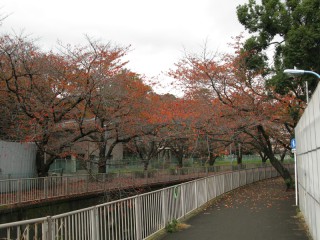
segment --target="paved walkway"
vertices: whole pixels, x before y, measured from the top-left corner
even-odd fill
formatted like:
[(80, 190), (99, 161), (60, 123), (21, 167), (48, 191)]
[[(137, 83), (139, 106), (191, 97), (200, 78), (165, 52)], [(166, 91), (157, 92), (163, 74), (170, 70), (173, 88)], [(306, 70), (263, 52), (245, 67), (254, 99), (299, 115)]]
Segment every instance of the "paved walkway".
[(278, 178), (252, 184), (229, 193), (220, 198), (198, 214), (186, 221), (189, 227), (181, 231), (165, 235), (160, 239), (171, 240), (244, 240), (302, 240), (309, 239), (302, 220), (297, 217), (297, 209), (294, 205), (295, 201), (294, 199), (295, 195), (294, 191), (285, 191), (285, 186), (282, 179)]

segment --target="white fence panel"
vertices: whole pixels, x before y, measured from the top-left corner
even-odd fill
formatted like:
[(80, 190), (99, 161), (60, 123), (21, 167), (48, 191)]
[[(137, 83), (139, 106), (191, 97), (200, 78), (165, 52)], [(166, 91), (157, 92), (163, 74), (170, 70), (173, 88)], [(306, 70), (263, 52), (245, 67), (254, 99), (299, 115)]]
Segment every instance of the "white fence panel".
[(311, 100), (308, 105), (295, 130), (295, 134), (297, 145), (297, 171), (299, 195), (299, 207), (304, 215), (312, 236), (316, 240), (320, 240), (320, 186), (320, 164), (319, 160), (320, 154), (320, 111), (319, 107), (320, 101), (320, 90), (318, 86)]
[(246, 183), (246, 171), (242, 170), (238, 173), (240, 173), (240, 186), (244, 186)]
[(246, 183), (248, 184), (253, 183), (253, 176), (254, 178), (253, 174), (253, 170), (252, 169), (247, 171), (246, 172)]
[(259, 175), (260, 171), (260, 168), (256, 168), (258, 169), (253, 169), (253, 181), (255, 182), (260, 180), (260, 173)]
[(185, 184), (184, 185), (184, 193), (183, 191), (185, 202), (184, 200), (185, 210), (185, 214), (187, 214), (196, 209), (196, 197), (197, 195), (195, 191), (194, 190), (195, 186), (193, 181)]
[(208, 177), (207, 180), (207, 188), (208, 200), (210, 200), (216, 197), (217, 196), (216, 189), (215, 178), (213, 177)]
[(218, 175), (214, 177), (215, 179), (216, 194), (216, 198), (217, 197), (224, 193), (223, 190), (224, 192), (224, 176), (222, 175)]
[(266, 179), (266, 168), (260, 168), (260, 180), (262, 180)]
[(230, 173), (225, 174), (225, 178), (224, 183), (225, 181), (224, 188), (225, 192), (226, 192), (230, 191), (234, 189), (233, 184), (233, 174), (232, 172)]
[(237, 171), (232, 173), (233, 174), (232, 181), (233, 179), (233, 183), (232, 186), (233, 184), (233, 189), (240, 187), (240, 172)]
[(201, 181), (196, 181), (197, 185), (197, 207), (201, 206), (207, 202), (207, 184), (206, 179), (202, 179)]

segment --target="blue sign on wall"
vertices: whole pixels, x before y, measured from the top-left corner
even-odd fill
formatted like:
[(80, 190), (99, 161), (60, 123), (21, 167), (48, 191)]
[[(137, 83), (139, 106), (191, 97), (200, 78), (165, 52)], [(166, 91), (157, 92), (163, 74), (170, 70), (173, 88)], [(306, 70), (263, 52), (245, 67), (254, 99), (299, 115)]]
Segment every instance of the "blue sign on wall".
[(293, 139), (291, 139), (290, 145), (292, 149), (296, 149), (296, 141), (294, 137)]

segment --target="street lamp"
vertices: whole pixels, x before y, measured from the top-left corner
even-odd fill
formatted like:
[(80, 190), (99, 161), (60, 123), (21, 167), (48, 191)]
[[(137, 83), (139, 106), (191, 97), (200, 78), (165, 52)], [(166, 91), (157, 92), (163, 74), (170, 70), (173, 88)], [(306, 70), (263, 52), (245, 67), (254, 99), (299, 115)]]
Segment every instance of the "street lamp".
[(320, 78), (320, 75), (318, 73), (311, 71), (304, 70), (294, 69), (285, 69), (284, 72), (285, 74), (294, 75), (299, 75), (310, 74), (314, 75), (318, 78)]
[[(318, 73), (311, 71), (296, 69), (285, 69), (284, 72), (286, 74), (295, 76), (296, 75), (301, 75), (310, 74), (315, 76), (319, 79), (320, 79), (320, 75)], [(307, 80), (306, 82), (306, 95), (307, 105), (309, 102), (308, 87)]]

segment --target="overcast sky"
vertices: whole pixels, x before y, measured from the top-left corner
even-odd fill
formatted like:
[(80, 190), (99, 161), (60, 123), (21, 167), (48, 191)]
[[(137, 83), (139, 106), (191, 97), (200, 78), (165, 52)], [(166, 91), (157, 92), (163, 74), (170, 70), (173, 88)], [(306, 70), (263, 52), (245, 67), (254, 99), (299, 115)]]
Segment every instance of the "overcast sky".
[(248, 0), (125, 0), (1, 0), (0, 5), (2, 15), (9, 14), (9, 18), (5, 19), (1, 28), (1, 32), (12, 33), (12, 32), (30, 34), (35, 38), (39, 38), (38, 44), (45, 49), (54, 49), (58, 40), (71, 45), (85, 43), (84, 35), (86, 34), (93, 38), (106, 42), (110, 41), (118, 45), (125, 46), (131, 45), (131, 51), (127, 57), (130, 62), (128, 67), (135, 72), (151, 77), (168, 80), (162, 73), (166, 71), (183, 56), (184, 48), (188, 51), (200, 51), (206, 40), (211, 50), (222, 52), (228, 51), (228, 43), (232, 42), (232, 38), (245, 31), (236, 18), (236, 6), (248, 2)]

